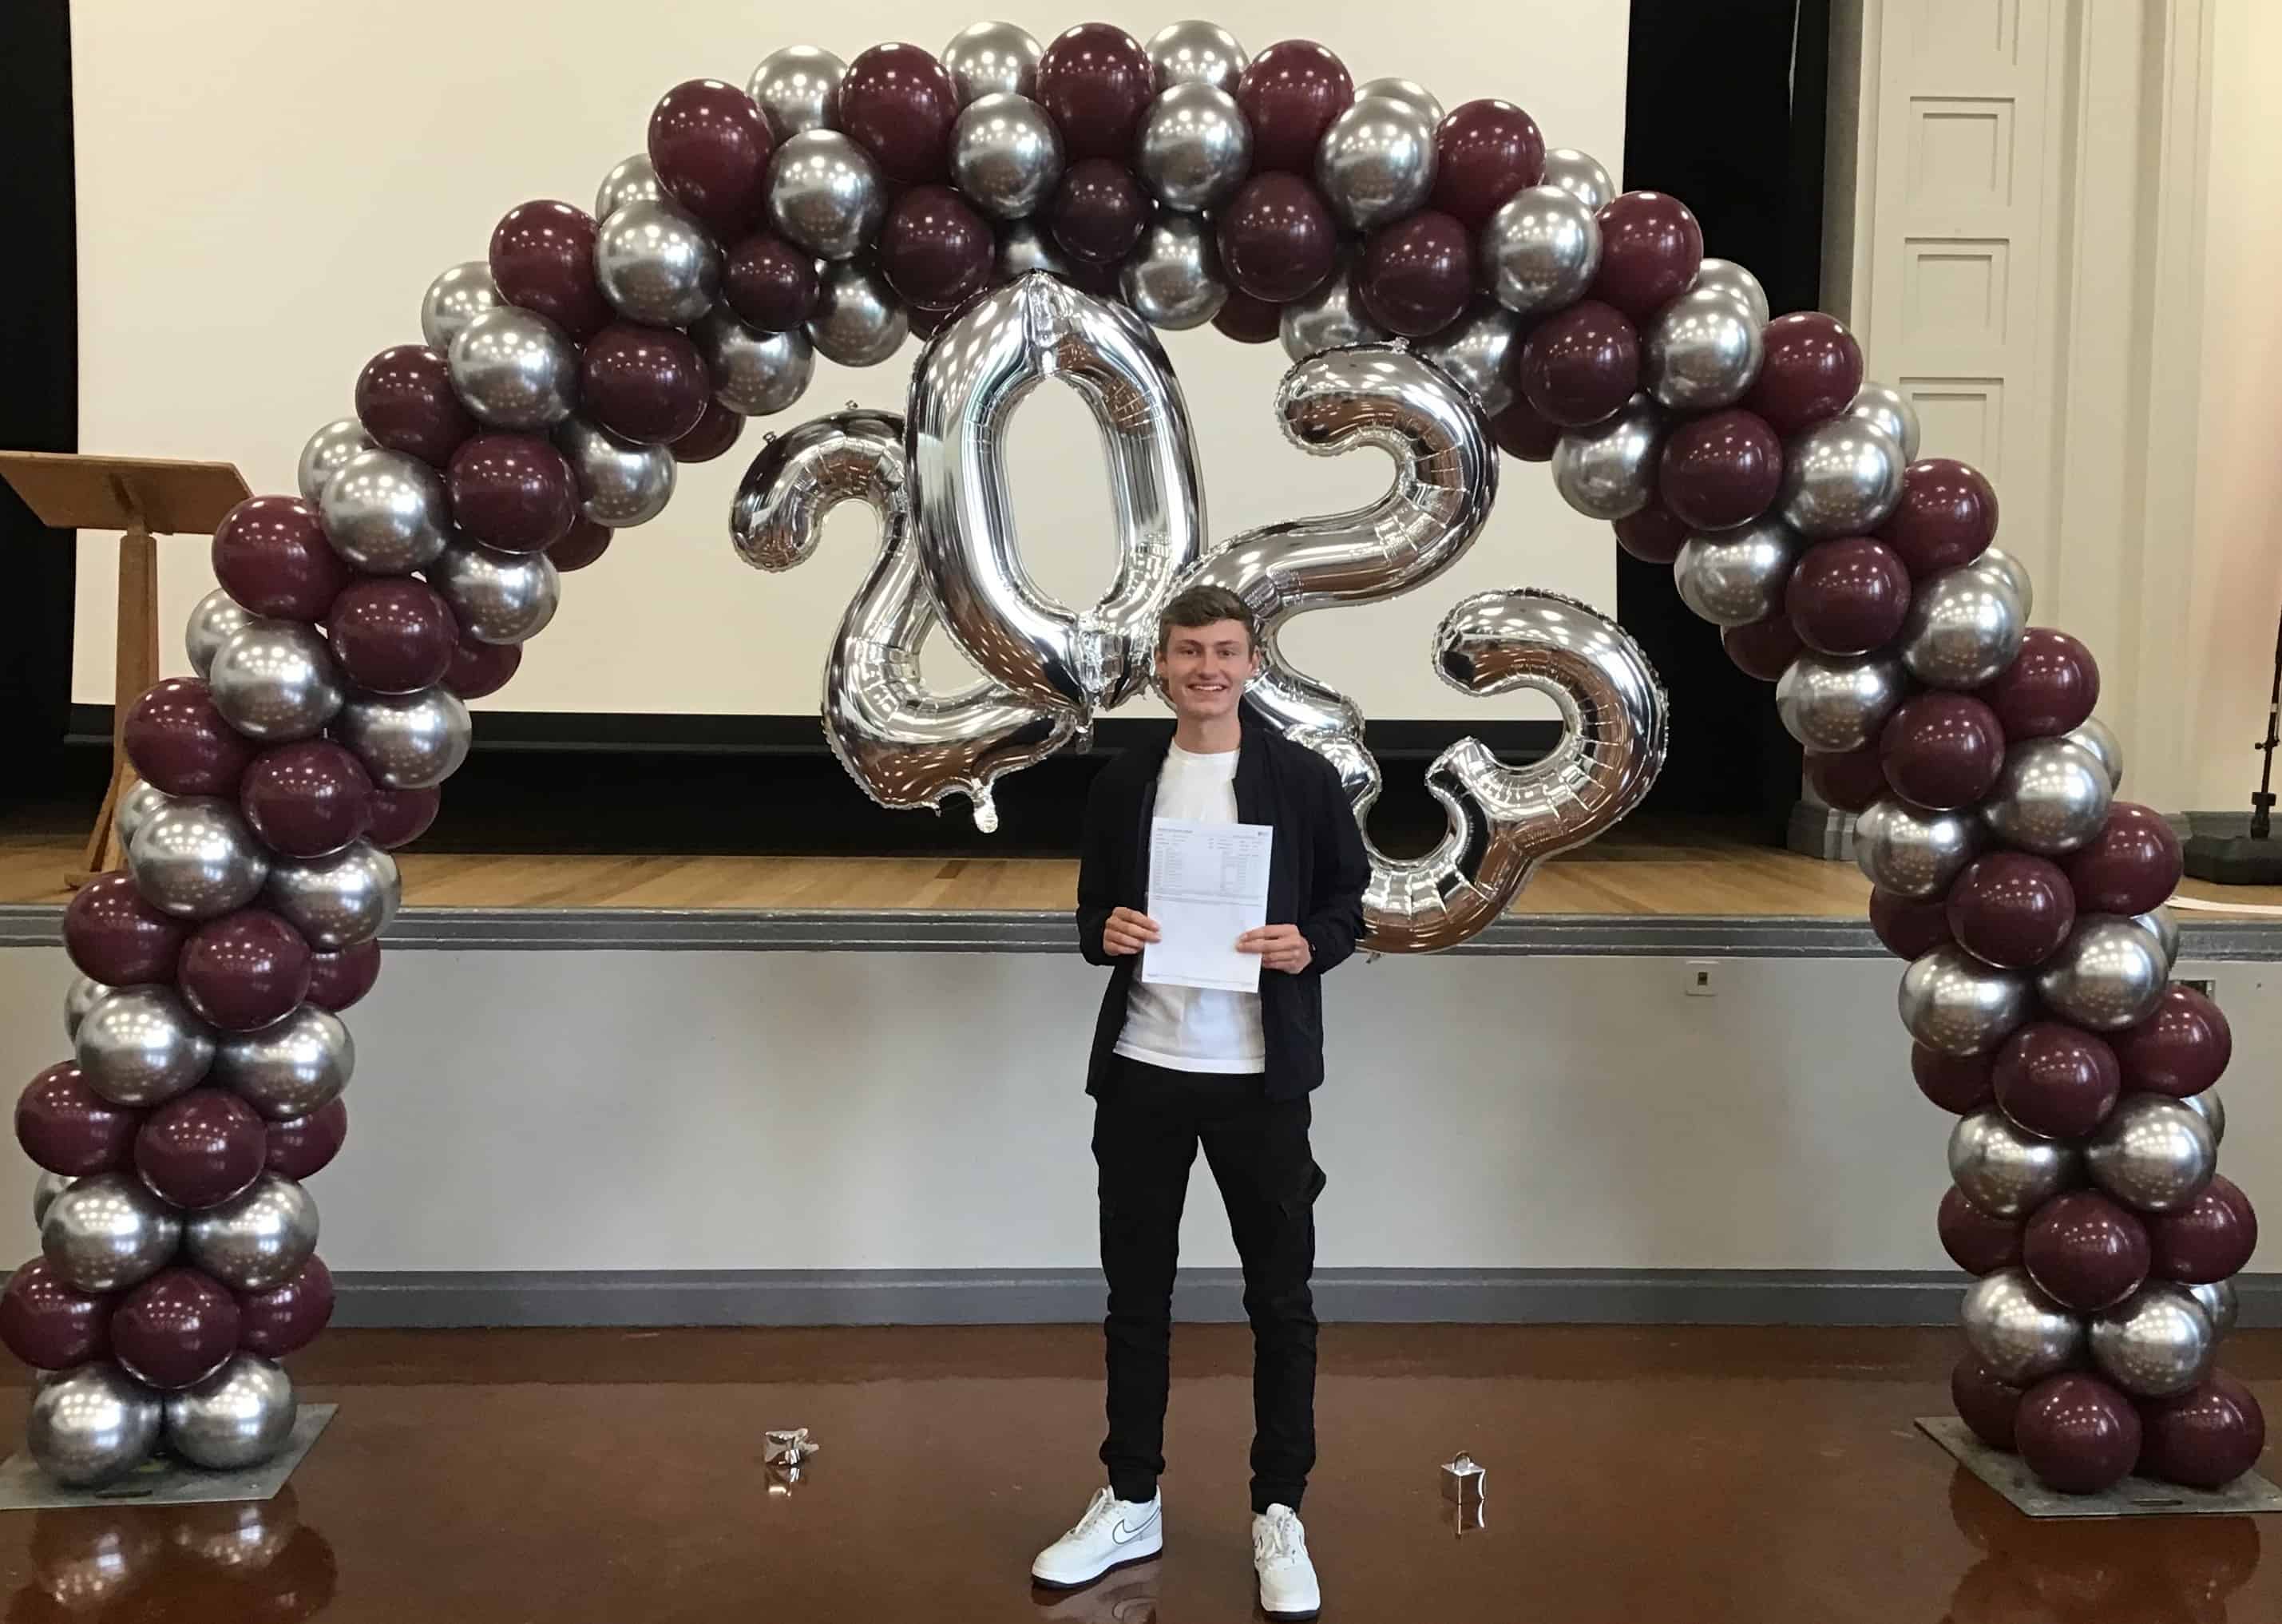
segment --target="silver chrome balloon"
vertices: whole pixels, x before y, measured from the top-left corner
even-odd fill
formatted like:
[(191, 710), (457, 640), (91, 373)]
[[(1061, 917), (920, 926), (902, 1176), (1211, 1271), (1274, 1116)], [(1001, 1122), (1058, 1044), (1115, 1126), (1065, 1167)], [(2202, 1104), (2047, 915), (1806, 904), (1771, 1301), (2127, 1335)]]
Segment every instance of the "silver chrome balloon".
[(1478, 281), (1500, 302), (1519, 314), (1542, 315), (1564, 307), (1582, 297), (1599, 270), (1602, 250), (1601, 234), (1595, 209), (1572, 191), (1557, 186), (1541, 184), (1523, 189), (1500, 206), (1483, 229), (1478, 251)]
[(344, 696), (342, 678), (327, 639), (315, 627), (298, 621), (252, 619), (229, 637), (211, 664), (208, 682), (215, 708), (235, 730), (263, 743), (280, 743), (314, 737), (338, 713)]
[(1470, 395), (1486, 416), (1494, 416), (1513, 403), (1510, 360), (1521, 342), (1520, 320), (1515, 313), (1493, 299), (1479, 297), (1463, 316), (1417, 346), (1417, 352), (1455, 380)]
[(2010, 665), (2022, 646), (2028, 626), (2019, 602), (2001, 577), (1968, 565), (1943, 571), (1915, 585), (1899, 640), (1902, 660), (1913, 677), (1931, 687), (1962, 690), (1982, 687)]
[(2115, 1031), (2135, 1024), (2151, 1015), (2164, 993), (2169, 970), (2156, 935), (2133, 919), (2116, 914), (2079, 914), (2066, 941), (2037, 971), (2038, 990), (2048, 1007), (2061, 1017), (2094, 1031)]
[(1685, 293), (1665, 307), (1642, 335), (1642, 385), (1663, 404), (1678, 411), (1697, 412), (1728, 407), (1742, 400), (1757, 380), (1764, 354), (1759, 325), (1730, 293), (1707, 290)]
[(207, 594), (194, 607), (186, 627), (185, 649), (193, 670), (201, 679), (207, 676), (213, 657), (228, 637), (254, 618), (219, 587)]
[(320, 1233), (316, 1206), (299, 1183), (266, 1171), (244, 1192), (224, 1203), (190, 1214), (183, 1228), (183, 1247), (190, 1263), (230, 1288), (243, 1292), (269, 1291), (291, 1279), (313, 1254)]
[(1295, 364), (1329, 349), (1390, 341), (1392, 335), (1374, 322), (1362, 305), (1354, 277), (1354, 264), (1346, 262), (1310, 294), (1284, 306), (1279, 317), (1279, 339), (1286, 356)]
[(1213, 207), (1230, 198), (1250, 173), (1253, 144), (1250, 126), (1230, 92), (1202, 84), (1181, 84), (1165, 89), (1145, 112), (1137, 136), (1134, 161), (1137, 174), (1154, 196), (1169, 208), (1191, 213)]
[(338, 733), (343, 742), (362, 760), (376, 784), (393, 789), (427, 789), (442, 784), (464, 761), (471, 742), (472, 723), (464, 702), (445, 687), (436, 686), (403, 695), (358, 694), (345, 708)]
[(1977, 1279), (1964, 1295), (1960, 1317), (1968, 1345), (1992, 1377), (2023, 1387), (2074, 1364), (2081, 1358), (2085, 1340), (2084, 1322), (2040, 1290), (2023, 1269), (2015, 1264)]
[(160, 1397), (110, 1363), (95, 1363), (58, 1374), (34, 1393), (27, 1422), (26, 1448), (43, 1473), (68, 1489), (92, 1490), (119, 1480), (148, 1459), (161, 1435), (162, 1406)]
[(454, 338), (447, 360), (454, 389), (472, 416), (490, 428), (540, 432), (566, 419), (577, 405), (580, 385), (581, 352), (561, 330), (536, 313), (511, 306), (475, 315)]
[(1555, 447), (1550, 464), (1556, 488), (1572, 508), (1589, 517), (1612, 522), (1642, 510), (1655, 497), (1658, 462), (1668, 424), (1667, 417), (1649, 395), (1639, 392), (1606, 420), (1587, 428), (1563, 432)]
[[(1906, 464), (1917, 459), (1921, 440), (1921, 423), (1914, 408), (1907, 397), (1891, 386), (1873, 381), (1866, 383), (1857, 392), (1845, 416), (1866, 422), (1886, 434), (1899, 447)], [(1766, 318), (1763, 312), (1758, 319), (1763, 326)]]
[[(1202, 494), (1186, 408), (1159, 341), (1133, 313), (1035, 272), (973, 301), (926, 346), (911, 383), (908, 479), (925, 576), (954, 642), (986, 674), (1027, 703), (1077, 711), (1080, 724), (1138, 694), (1152, 678), (1159, 616), (1176, 576), (1199, 555), (1203, 528)], [(1030, 391), (1052, 376), (1073, 386), (1099, 424), (1116, 519), (1117, 574), (1106, 595), (1090, 609), (1075, 612), (1041, 594), (1021, 563), (1005, 462), (1010, 416)]]
[(2083, 1169), (2081, 1154), (2069, 1144), (2027, 1132), (1995, 1107), (1963, 1115), (1952, 1129), (1947, 1146), (1947, 1166), (1959, 1193), (1977, 1210), (1992, 1217), (2023, 1220), (2054, 1195), (2082, 1182)]
[(258, 1355), (239, 1352), (218, 1371), (192, 1387), (165, 1395), (163, 1434), (167, 1449), (192, 1465), (211, 1471), (238, 1471), (270, 1460), (289, 1443), (299, 1415), (291, 1380), (283, 1367)]
[(2106, 822), (2114, 796), (2102, 765), (2091, 752), (2064, 736), (2025, 740), (2009, 746), (1999, 779), (1981, 807), (1989, 826), (2004, 841), (2030, 851), (2053, 857), (2075, 850), (2089, 842)]
[(102, 1293), (123, 1290), (143, 1281), (172, 1262), (183, 1235), (182, 1216), (132, 1173), (111, 1172), (80, 1177), (51, 1201), (41, 1225), (42, 1254), (66, 1283), (83, 1292)]
[(2223, 1337), (2233, 1329), (2239, 1315), (2239, 1291), (2231, 1278), (2213, 1283), (2188, 1285), (2185, 1289), (2211, 1318), (2216, 1335)]
[(1696, 276), (1690, 285), (1690, 291), (1719, 291), (1741, 304), (1746, 309), (1752, 322), (1762, 329), (1770, 319), (1770, 305), (1762, 285), (1752, 273), (1736, 262), (1716, 257), (1704, 257)]
[(318, 1110), (339, 1095), (350, 1080), (354, 1068), (354, 1045), (348, 1030), (336, 1014), (307, 1002), (279, 1021), (252, 1032), (225, 1034), (217, 1048), (211, 1081), (239, 1095), (268, 1121), (290, 1121)]
[[(464, 261), (443, 271), (431, 283), (422, 299), (420, 319), (424, 345), (440, 355), (447, 355), (456, 336), (476, 317), (503, 305), (485, 260)], [(627, 159), (627, 165), (639, 162), (647, 167), (647, 159)]]
[(400, 878), (392, 855), (361, 839), (336, 853), (304, 861), (279, 860), (274, 869), (263, 899), (320, 952), (337, 952), (377, 936), (393, 917), (400, 897)]
[(1232, 94), (1251, 58), (1233, 35), (1219, 25), (1199, 19), (1168, 23), (1150, 38), (1145, 48), (1156, 71), (1156, 88), (1161, 91), (1180, 84), (1200, 83)]
[(35, 1230), (41, 1226), (56, 1197), (76, 1182), (75, 1178), (54, 1173), (43, 1169), (35, 1182), (32, 1197), (32, 1216)]
[(1952, 944), (1937, 947), (1911, 962), (1899, 983), (1898, 1003), (1901, 1019), (1913, 1037), (1928, 1047), (1954, 1057), (1984, 1053), (1996, 1048), (2026, 1021), (2034, 1005), (2028, 978), (2020, 973), (1991, 967)]
[(961, 107), (995, 92), (1028, 97), (1032, 93), (1044, 48), (1036, 39), (1017, 25), (1001, 21), (987, 21), (970, 26), (954, 35), (940, 54), (940, 60), (951, 76)]
[(560, 424), (553, 439), (577, 474), (581, 494), (580, 513), (583, 517), (612, 528), (629, 527), (648, 522), (662, 512), (675, 489), (677, 464), (670, 448), (627, 441), (584, 418), (574, 416)]
[(296, 482), (301, 497), (314, 506), (318, 505), (335, 471), (360, 453), (376, 448), (376, 443), (355, 417), (346, 417), (329, 423), (310, 437), (299, 456)]
[(748, 326), (723, 302), (689, 330), (715, 387), (714, 399), (726, 408), (747, 416), (769, 415), (788, 409), (806, 389), (813, 373), (813, 350), (803, 330), (766, 332)]
[(190, 1010), (172, 986), (142, 985), (116, 990), (96, 1002), (82, 1019), (74, 1037), (74, 1056), (88, 1088), (112, 1103), (136, 1108), (154, 1107), (194, 1087), (208, 1075), (216, 1052), (216, 1033)]
[(2223, 1146), (2225, 1135), (2226, 1112), (2223, 1099), (2216, 1088), (2210, 1088), (2183, 1099), (2179, 1101), (2202, 1119), (2210, 1131), (2215, 1146)]
[(2112, 792), (2120, 789), (2124, 772), (2124, 757), (2120, 742), (2111, 728), (2096, 716), (2092, 716), (2074, 730), (2061, 736), (2065, 741), (2088, 751), (2100, 765)]
[(97, 1004), (117, 990), (82, 975), (75, 977), (66, 991), (64, 1004), (64, 1026), (67, 1040), (75, 1042), (78, 1031), (86, 1016)]
[(1541, 183), (1572, 192), (1596, 212), (1613, 199), (1617, 194), (1615, 184), (1607, 169), (1589, 155), (1572, 148), (1551, 148), (1546, 152)]
[(2151, 1092), (2126, 1093), (2085, 1143), (2084, 1154), (2092, 1181), (2123, 1203), (2142, 1212), (2166, 1213), (2185, 1209), (2204, 1192), (2216, 1170), (2216, 1143), (2207, 1121), (2179, 1100)]
[(637, 153), (620, 161), (609, 171), (598, 187), (592, 215), (597, 222), (607, 220), (621, 208), (636, 202), (671, 202), (670, 195), (666, 193), (647, 153)]
[(326, 486), (320, 505), (323, 529), (334, 550), (362, 571), (400, 576), (423, 567), (441, 551), (450, 529), (450, 503), (441, 475), (424, 462), (396, 450), (376, 449), (360, 453), (340, 467)]
[(146, 781), (137, 779), (119, 799), (113, 815), (113, 831), (119, 846), (122, 852), (131, 846), (134, 836), (153, 814), (174, 800)]
[(1211, 322), (1225, 303), (1229, 291), (1222, 272), (1213, 229), (1192, 215), (1167, 212), (1155, 218), (1120, 270), (1120, 288), (1127, 305), (1153, 327), (1171, 330), (1188, 330)]
[(173, 1545), (219, 1570), (251, 1574), (270, 1567), (286, 1550), (301, 1526), (296, 1505), (289, 1500), (222, 1504), (205, 1508), (194, 1520), (177, 1523), (172, 1530)]
[(149, 816), (127, 852), (128, 866), (142, 897), (161, 911), (182, 919), (209, 919), (243, 906), (259, 892), (269, 869), (268, 853), (233, 802), (218, 796), (178, 797)]
[(874, 366), (893, 357), (909, 334), (909, 315), (879, 271), (870, 268), (840, 262), (826, 268), (821, 276), (818, 302), (805, 329), (816, 352), (842, 365), (855, 367)]
[(448, 546), (425, 573), (430, 582), (450, 605), (462, 634), (475, 641), (497, 645), (520, 644), (539, 633), (551, 621), (560, 599), (558, 570), (544, 552), (512, 554), (469, 541)]
[(1812, 426), (1792, 437), (1784, 447), (1784, 466), (1777, 498), (1777, 509), (1795, 528), (1812, 539), (1868, 534), (1894, 511), (1901, 497), (1906, 465), (1898, 443), (1866, 421), (1843, 416)]
[(1777, 682), (1776, 702), (1779, 717), (1790, 734), (1809, 750), (1836, 752), (1859, 749), (1870, 742), (1904, 695), (1906, 680), (1898, 661), (1879, 655), (1835, 656), (1806, 651), (1795, 657)]
[(1782, 611), (1786, 587), (1800, 551), (1798, 538), (1777, 519), (1765, 517), (1728, 530), (1692, 533), (1674, 559), (1673, 575), (1680, 595), (1689, 609), (1700, 618), (1724, 627), (1754, 624)]
[(883, 220), (887, 198), (882, 177), (867, 151), (853, 139), (835, 130), (818, 128), (796, 134), (778, 147), (772, 164), (768, 199), (772, 221), (786, 237), (821, 258), (837, 260), (850, 259), (872, 241)]
[(1335, 117), (1318, 144), (1316, 166), (1316, 184), (1339, 220), (1350, 229), (1365, 232), (1412, 213), (1424, 203), (1432, 187), (1436, 171), (1435, 120), (1413, 103), (1382, 96), (1355, 100)]
[(2219, 1335), (2211, 1316), (2187, 1287), (2164, 1279), (2146, 1282), (2121, 1302), (2092, 1317), (2088, 1340), (2092, 1359), (2100, 1371), (2126, 1392), (2141, 1398), (2164, 1398), (2185, 1393), (2207, 1379), (2216, 1361)]
[(2134, 921), (2155, 936), (2166, 967), (2176, 965), (2182, 949), (2181, 929), (2177, 913), (2169, 906), (2160, 906), (2147, 913), (2134, 916)]
[(1858, 815), (1853, 845), (1859, 868), (1874, 885), (1901, 897), (1928, 900), (1944, 895), (1953, 879), (1979, 851), (1985, 841), (1983, 828), (1970, 809), (1961, 812), (1935, 812), (1917, 807), (1895, 796), (1885, 796)]
[(687, 326), (710, 308), (720, 287), (720, 250), (698, 220), (669, 201), (656, 200), (629, 203), (600, 223), (594, 253), (596, 282), (604, 297), (621, 315), (633, 322), (664, 326)]
[(2034, 604), (2033, 584), (2026, 568), (2018, 559), (2002, 548), (1990, 545), (1971, 563), (1970, 567), (1992, 578), (2010, 594), (2017, 602), (2021, 619), (2026, 625)]
[(834, 126), (839, 93), (846, 71), (844, 61), (833, 53), (816, 46), (802, 45), (780, 49), (762, 60), (749, 78), (747, 90), (762, 112), (773, 142), (780, 145), (798, 134)]
[(1385, 97), (1408, 104), (1424, 115), (1431, 125), (1439, 126), (1446, 115), (1442, 104), (1424, 86), (1413, 80), (1398, 76), (1387, 76), (1372, 80), (1356, 88), (1354, 99), (1359, 101), (1373, 97)]
[(790, 569), (809, 558), (822, 538), (825, 517), (842, 501), (863, 501), (880, 517), (880, 548), (871, 570), (843, 617), (824, 674), (823, 716), (827, 738), (850, 776), (877, 804), (896, 809), (937, 808), (953, 793), (968, 796), (977, 828), (988, 834), (998, 824), (992, 792), (996, 780), (1060, 750), (1076, 732), (1077, 716), (1067, 708), (1026, 705), (988, 681), (948, 695), (935, 690), (920, 674), (920, 649), (937, 622), (920, 568), (905, 489), (904, 423), (892, 415), (851, 410), (813, 420), (772, 440), (749, 466), (735, 498), (730, 526), (739, 556), (772, 572)]
[(1065, 156), (1059, 128), (1044, 109), (1023, 95), (994, 91), (974, 99), (959, 115), (952, 131), (949, 158), (951, 176), (959, 190), (985, 214), (1000, 220), (1021, 220), (1036, 213), (1052, 197), (1064, 170)]
[(1071, 266), (1052, 238), (1028, 221), (1018, 221), (1006, 225), (999, 234), (994, 272), (994, 283), (1001, 284), (1015, 280), (1032, 271), (1042, 271), (1067, 281), (1070, 277)]

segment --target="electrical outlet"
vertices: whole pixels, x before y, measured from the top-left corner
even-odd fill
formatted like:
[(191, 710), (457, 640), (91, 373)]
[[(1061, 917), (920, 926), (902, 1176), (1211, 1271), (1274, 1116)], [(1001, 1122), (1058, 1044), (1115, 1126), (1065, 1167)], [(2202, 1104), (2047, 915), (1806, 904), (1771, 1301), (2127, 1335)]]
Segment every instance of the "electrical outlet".
[(1684, 963), (1685, 975), (1684, 991), (1690, 997), (1717, 997), (1719, 961), (1713, 960), (1688, 960)]

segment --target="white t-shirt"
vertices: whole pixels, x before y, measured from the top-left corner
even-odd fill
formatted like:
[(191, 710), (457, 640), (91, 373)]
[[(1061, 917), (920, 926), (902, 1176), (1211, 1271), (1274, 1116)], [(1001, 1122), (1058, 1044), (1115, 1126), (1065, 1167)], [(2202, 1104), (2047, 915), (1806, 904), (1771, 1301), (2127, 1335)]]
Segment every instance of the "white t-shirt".
[[(1191, 1072), (1250, 1073), (1265, 1069), (1265, 1052), (1258, 993), (1147, 983), (1136, 973), (1130, 984), (1126, 1021), (1114, 1053), (1151, 1065)], [(1158, 781), (1154, 816), (1200, 821), (1232, 823), (1238, 821), (1234, 781), (1239, 750), (1199, 755), (1171, 745)]]

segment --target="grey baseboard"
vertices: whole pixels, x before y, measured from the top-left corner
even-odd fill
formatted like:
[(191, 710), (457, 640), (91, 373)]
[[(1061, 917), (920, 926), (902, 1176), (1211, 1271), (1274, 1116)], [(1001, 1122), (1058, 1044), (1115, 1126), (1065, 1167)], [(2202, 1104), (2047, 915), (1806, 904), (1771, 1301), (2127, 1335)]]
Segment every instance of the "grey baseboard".
[[(1092, 1270), (948, 1270), (346, 1272), (337, 1275), (337, 1325), (354, 1327), (838, 1325), (1081, 1323), (1102, 1316), (1103, 1285)], [(1952, 1271), (1443, 1270), (1318, 1270), (1313, 1285), (1321, 1317), (1352, 1323), (1563, 1324), (1909, 1326), (1953, 1324), (1966, 1277)], [(1185, 1270), (1175, 1292), (1176, 1317), (1193, 1324), (1241, 1321), (1241, 1278), (1235, 1269)], [(2282, 1326), (2282, 1274), (2241, 1277), (2241, 1324)]]

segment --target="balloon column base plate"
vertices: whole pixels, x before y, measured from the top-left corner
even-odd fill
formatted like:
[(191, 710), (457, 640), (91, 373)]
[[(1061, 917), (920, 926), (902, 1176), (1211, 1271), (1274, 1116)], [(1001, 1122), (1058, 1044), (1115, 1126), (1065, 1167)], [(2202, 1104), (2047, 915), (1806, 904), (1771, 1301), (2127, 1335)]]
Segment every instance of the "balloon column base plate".
[(1975, 1476), (2031, 1519), (2092, 1519), (2152, 1516), (2222, 1515), (2282, 1512), (2282, 1490), (2255, 1472), (2247, 1472), (2220, 1491), (2203, 1491), (2138, 1476), (2128, 1476), (2105, 1493), (2085, 1496), (2062, 1494), (2042, 1484), (2019, 1456), (1988, 1448), (1960, 1419), (1952, 1417), (1919, 1418), (1914, 1424)]
[(19, 1450), (0, 1464), (0, 1511), (63, 1509), (126, 1504), (180, 1504), (269, 1500), (282, 1488), (338, 1410), (335, 1404), (302, 1404), (285, 1449), (260, 1465), (233, 1471), (206, 1471), (166, 1456), (157, 1457), (120, 1480), (97, 1490), (69, 1489), (47, 1478), (27, 1452)]

